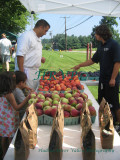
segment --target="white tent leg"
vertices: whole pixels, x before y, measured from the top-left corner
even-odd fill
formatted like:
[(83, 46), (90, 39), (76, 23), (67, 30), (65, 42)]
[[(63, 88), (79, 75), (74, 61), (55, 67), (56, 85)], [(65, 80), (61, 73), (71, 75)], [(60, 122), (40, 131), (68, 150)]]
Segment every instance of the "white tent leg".
[(33, 29), (33, 14), (31, 14), (31, 29)]

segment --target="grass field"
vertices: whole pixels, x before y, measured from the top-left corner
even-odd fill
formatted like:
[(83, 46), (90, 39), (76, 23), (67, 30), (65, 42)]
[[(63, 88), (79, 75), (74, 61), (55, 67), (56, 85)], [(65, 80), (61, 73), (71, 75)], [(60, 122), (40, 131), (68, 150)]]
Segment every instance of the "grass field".
[[(84, 48), (80, 48), (82, 49), (73, 49), (73, 51), (86, 51), (88, 49)], [(92, 51), (96, 51), (98, 49), (96, 48), (92, 48)]]
[[(71, 68), (76, 65), (80, 63), (85, 61), (86, 59), (86, 54), (81, 51), (79, 52), (65, 52), (55, 51), (57, 52), (53, 51), (43, 51), (43, 55), (46, 59), (46, 63), (41, 65), (40, 70), (45, 71), (43, 70), (47, 69), (51, 71), (59, 71), (57, 70), (62, 69), (64, 72), (71, 71), (73, 70)], [(94, 64), (94, 65), (87, 67), (80, 68), (79, 72), (80, 71), (94, 71), (99, 70), (99, 66), (98, 64)]]
[[(60, 71), (58, 70), (61, 69), (65, 72), (69, 71), (73, 71), (72, 70), (71, 68), (76, 65), (80, 63), (85, 61), (86, 59), (86, 53), (81, 52), (83, 51), (77, 52), (79, 51), (75, 52), (71, 52), (49, 51), (43, 50), (43, 57), (47, 58), (46, 59), (46, 63), (42, 64), (40, 68), (40, 69), (43, 73), (44, 70), (56, 71)], [(94, 71), (99, 70), (99, 66), (98, 64), (94, 64), (94, 65), (88, 67), (84, 67), (77, 71)], [(13, 71), (14, 69), (14, 61), (15, 60), (11, 59), (10, 66), (10, 70)], [(0, 71), (2, 71), (2, 65), (0, 65)], [(62, 56), (64, 57), (61, 57)]]

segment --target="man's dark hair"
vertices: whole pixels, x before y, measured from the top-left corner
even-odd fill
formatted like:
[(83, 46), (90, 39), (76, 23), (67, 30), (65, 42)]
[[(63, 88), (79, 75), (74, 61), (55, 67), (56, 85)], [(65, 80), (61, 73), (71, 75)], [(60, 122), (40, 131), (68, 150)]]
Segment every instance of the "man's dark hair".
[(50, 26), (48, 22), (43, 19), (40, 20), (38, 20), (35, 25), (35, 28), (37, 28), (41, 26), (45, 27), (49, 26), (50, 29)]
[(19, 84), (21, 82), (25, 82), (27, 79), (27, 77), (25, 73), (21, 71), (15, 71), (16, 79), (16, 84)]
[(108, 29), (107, 25), (99, 25), (101, 26), (97, 26), (95, 32), (95, 33), (104, 39), (105, 41), (111, 38), (112, 36), (112, 32), (111, 34), (109, 27)]

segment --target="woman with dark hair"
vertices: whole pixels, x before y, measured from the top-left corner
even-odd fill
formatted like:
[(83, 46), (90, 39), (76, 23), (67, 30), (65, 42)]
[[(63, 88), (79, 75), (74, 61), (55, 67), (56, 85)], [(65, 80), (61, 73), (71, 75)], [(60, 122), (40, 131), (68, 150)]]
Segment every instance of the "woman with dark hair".
[(71, 69), (77, 70), (81, 67), (89, 66), (95, 63), (99, 63), (100, 65), (100, 75), (99, 79), (98, 96), (98, 102), (100, 103), (103, 97), (104, 97), (109, 104), (111, 104), (111, 109), (113, 116), (114, 120), (114, 124), (117, 120), (120, 124), (120, 116), (119, 97), (119, 77), (120, 59), (120, 47), (118, 43), (110, 37), (112, 37), (112, 35), (109, 29), (106, 25), (101, 25), (97, 27), (96, 26), (95, 36), (97, 40), (101, 42), (100, 46), (98, 47), (96, 52), (91, 59), (76, 66)]

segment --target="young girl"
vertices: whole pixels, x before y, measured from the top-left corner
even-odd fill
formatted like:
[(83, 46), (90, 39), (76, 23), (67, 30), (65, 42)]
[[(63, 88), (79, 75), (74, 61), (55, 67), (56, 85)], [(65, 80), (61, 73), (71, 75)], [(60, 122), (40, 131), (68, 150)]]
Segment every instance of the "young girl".
[(18, 110), (20, 110), (27, 102), (29, 98), (29, 95), (25, 98), (23, 102), (18, 105), (17, 104), (14, 97), (13, 93), (12, 93), (15, 88), (15, 83), (14, 85), (15, 78), (9, 71), (9, 75), (8, 73), (1, 73), (0, 76), (0, 135), (2, 138), (2, 142), (3, 158), (5, 154), (14, 135), (19, 124), (19, 114)]

